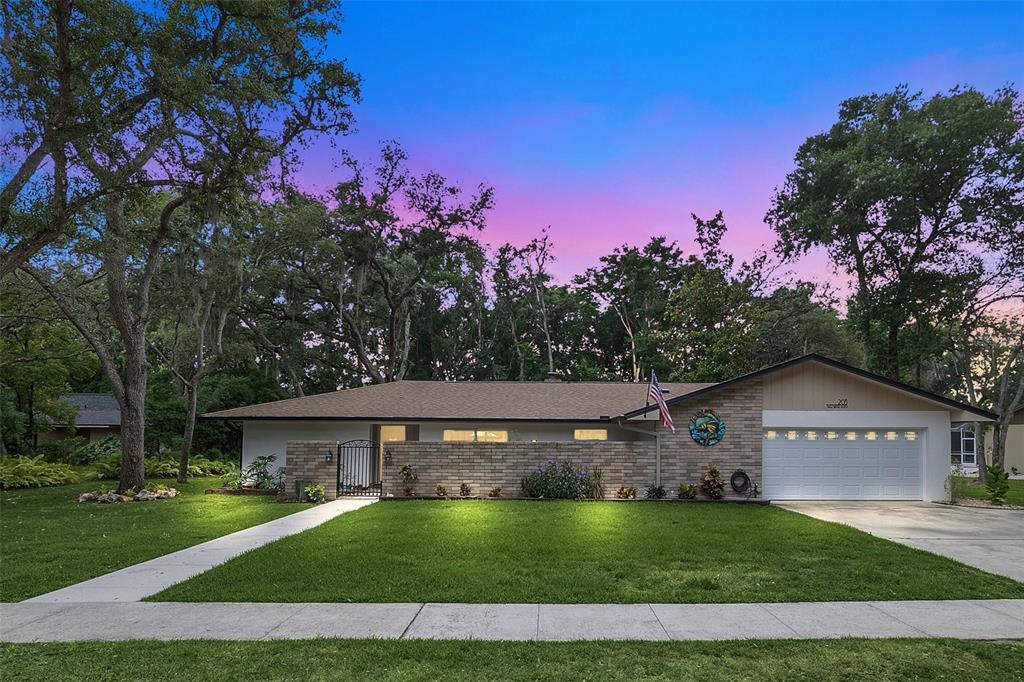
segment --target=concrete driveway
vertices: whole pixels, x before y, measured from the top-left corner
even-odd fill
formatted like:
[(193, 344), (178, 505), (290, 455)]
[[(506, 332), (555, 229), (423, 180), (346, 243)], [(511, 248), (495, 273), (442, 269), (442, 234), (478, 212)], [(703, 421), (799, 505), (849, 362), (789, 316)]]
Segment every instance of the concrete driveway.
[(1024, 511), (960, 507), (921, 502), (825, 502), (795, 501), (775, 503), (779, 506), (823, 520), (843, 523), (880, 537), (947, 557), (992, 573), (1003, 575), (1024, 582)]

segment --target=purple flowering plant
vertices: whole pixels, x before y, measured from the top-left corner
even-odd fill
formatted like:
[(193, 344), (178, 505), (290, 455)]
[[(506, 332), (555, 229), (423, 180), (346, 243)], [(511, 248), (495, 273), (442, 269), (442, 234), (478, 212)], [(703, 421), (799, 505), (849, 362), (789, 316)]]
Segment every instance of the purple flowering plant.
[(544, 464), (531, 470), (521, 480), (522, 493), (527, 497), (557, 499), (573, 499), (577, 500), (600, 495), (601, 469), (587, 467), (586, 465), (578, 466), (569, 461), (550, 459)]

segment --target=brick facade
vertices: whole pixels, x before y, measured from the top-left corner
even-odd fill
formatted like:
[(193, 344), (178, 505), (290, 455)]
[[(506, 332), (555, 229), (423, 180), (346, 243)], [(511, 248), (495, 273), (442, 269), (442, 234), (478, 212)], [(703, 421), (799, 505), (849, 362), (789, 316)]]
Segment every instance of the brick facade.
[[(658, 426), (662, 442), (662, 484), (672, 492), (680, 483), (697, 483), (708, 462), (717, 463), (726, 482), (736, 469), (742, 468), (758, 486), (762, 489), (762, 412), (763, 406), (762, 385), (760, 380), (753, 380), (673, 405), (671, 411), (676, 428), (675, 433)], [(691, 417), (701, 409), (713, 409), (726, 424), (725, 437), (716, 445), (709, 447), (699, 445), (690, 436), (688, 428)], [(736, 496), (731, 487), (726, 485), (726, 496)]]
[[(337, 496), (337, 443), (333, 441), (296, 441), (287, 443), (287, 466), (284, 473), (284, 497), (295, 498), (295, 481), (310, 481), (324, 485), (326, 498), (333, 499)], [(329, 451), (332, 455), (331, 460), (327, 462), (325, 456)]]
[(520, 480), (526, 472), (550, 459), (569, 460), (579, 465), (598, 466), (602, 468), (605, 498), (613, 498), (619, 485), (633, 485), (641, 491), (654, 480), (654, 442), (562, 442), (461, 443), (451, 442), (415, 442), (389, 443), (387, 447), (393, 459), (385, 463), (383, 488), (384, 494), (402, 495), (405, 485), (397, 471), (402, 464), (410, 463), (419, 477), (414, 486), (418, 495), (433, 495), (437, 484), (446, 486), (449, 496), (458, 496), (460, 484), (464, 482), (471, 486), (475, 496), (486, 496), (492, 488), (501, 487), (504, 496), (520, 496)]
[[(619, 486), (634, 486), (643, 496), (643, 489), (655, 481), (655, 443), (651, 441), (466, 443), (420, 441), (387, 444), (391, 457), (384, 465), (383, 494), (401, 496), (405, 486), (398, 473), (400, 464), (411, 463), (418, 477), (414, 487), (418, 495), (433, 495), (436, 485), (445, 485), (450, 496), (457, 496), (460, 484), (466, 482), (472, 487), (474, 495), (485, 496), (492, 488), (501, 487), (504, 495), (520, 495), (520, 479), (526, 472), (550, 459), (560, 459), (602, 468), (605, 498), (613, 498)], [(658, 426), (661, 437), (662, 483), (673, 497), (679, 483), (697, 483), (708, 462), (718, 464), (726, 481), (735, 469), (742, 468), (760, 487), (762, 474), (762, 384), (755, 380), (685, 401), (671, 409), (677, 430), (675, 434)], [(336, 443), (327, 441), (301, 441), (287, 443), (286, 494), (294, 494), (294, 480), (310, 480), (324, 484), (329, 500), (336, 496), (337, 461), (325, 462), (324, 453), (334, 450)], [(713, 447), (703, 447), (694, 442), (687, 431), (690, 418), (701, 409), (714, 409), (726, 423), (726, 436)], [(736, 496), (727, 484), (726, 496)]]

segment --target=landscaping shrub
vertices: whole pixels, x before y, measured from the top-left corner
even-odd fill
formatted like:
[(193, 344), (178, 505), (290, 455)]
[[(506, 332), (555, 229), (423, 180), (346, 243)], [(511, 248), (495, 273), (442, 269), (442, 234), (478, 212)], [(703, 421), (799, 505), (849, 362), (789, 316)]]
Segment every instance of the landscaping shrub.
[(33, 455), (40, 456), (48, 462), (78, 464), (74, 460), (74, 453), (77, 448), (81, 446), (81, 440), (73, 438), (67, 438), (60, 440), (41, 443), (34, 448)]
[(592, 467), (590, 470), (590, 485), (586, 495), (587, 498), (594, 499), (601, 499), (604, 497), (603, 486), (603, 470), (599, 467)]
[(706, 496), (712, 499), (720, 499), (724, 496), (725, 483), (722, 478), (721, 473), (717, 465), (709, 462), (708, 466), (701, 479), (700, 486), (701, 492)]
[(635, 487), (623, 486), (616, 491), (616, 497), (619, 499), (635, 499), (636, 497), (637, 490)]
[(571, 462), (552, 459), (525, 475), (521, 481), (522, 492), (526, 497), (556, 499), (582, 499), (600, 492), (600, 472), (595, 478), (595, 470), (589, 470), (584, 466), (578, 468)]
[(994, 463), (987, 466), (987, 480), (985, 484), (985, 499), (995, 505), (1001, 505), (1005, 503), (1007, 495), (1009, 491), (1009, 475), (998, 464)]
[(502, 489), (501, 487), (493, 487), (489, 493), (489, 497), (494, 498), (501, 497)]
[[(228, 474), (237, 470), (233, 462), (222, 462), (210, 460), (203, 457), (193, 457), (190, 461), (187, 471), (187, 477), (211, 476)], [(144, 461), (145, 474), (146, 478), (174, 478), (178, 476), (179, 464), (178, 459), (169, 456), (148, 456)], [(120, 478), (121, 454), (119, 451), (105, 455), (93, 463), (99, 479), (116, 479)]]
[(445, 486), (441, 485), (437, 485), (435, 490), (437, 497), (447, 497), (447, 490)]
[(242, 485), (265, 489), (280, 488), (283, 484), (280, 466), (272, 473), (271, 468), (276, 459), (274, 455), (257, 456), (250, 465), (242, 473), (240, 480)]
[(666, 489), (660, 485), (651, 484), (646, 488), (645, 497), (649, 499), (663, 499), (666, 497), (667, 493)]
[(464, 482), (460, 484), (460, 496), (464, 497), (468, 497), (472, 495), (472, 490), (471, 486), (467, 483)]
[(121, 444), (119, 437), (111, 435), (92, 443), (82, 443), (77, 445), (70, 453), (68, 457), (68, 463), (75, 465), (89, 465), (94, 464), (97, 460), (114, 455), (120, 456)]
[(410, 497), (415, 495), (415, 481), (418, 480), (418, 475), (411, 464), (407, 463), (400, 466), (399, 470), (399, 474), (404, 483), (403, 492), (405, 496)]
[(199, 470), (203, 476), (221, 476), (237, 470), (237, 463), (221, 459), (212, 459), (209, 452), (206, 456), (199, 456), (190, 458), (190, 469), (192, 465)]
[(7, 489), (37, 487), (60, 485), (79, 482), (79, 475), (67, 464), (47, 462), (40, 454), (34, 457), (24, 457), (4, 458), (0, 459), (0, 488)]
[(322, 503), (326, 501), (325, 487), (321, 484), (309, 484), (304, 487), (304, 493), (307, 501), (317, 504)]
[(693, 484), (680, 484), (678, 488), (678, 495), (680, 499), (695, 499), (698, 491), (697, 486)]

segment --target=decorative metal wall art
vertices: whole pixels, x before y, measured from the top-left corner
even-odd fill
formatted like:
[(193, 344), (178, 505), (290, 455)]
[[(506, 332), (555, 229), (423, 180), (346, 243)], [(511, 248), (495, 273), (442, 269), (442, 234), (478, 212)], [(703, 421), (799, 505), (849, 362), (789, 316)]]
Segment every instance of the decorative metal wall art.
[(714, 410), (706, 409), (700, 411), (691, 418), (689, 425), (689, 433), (695, 442), (703, 446), (713, 446), (720, 442), (726, 433), (726, 424), (717, 414)]

